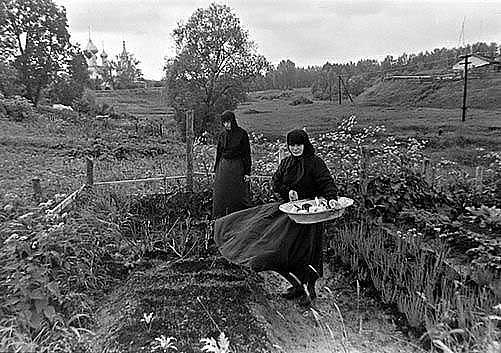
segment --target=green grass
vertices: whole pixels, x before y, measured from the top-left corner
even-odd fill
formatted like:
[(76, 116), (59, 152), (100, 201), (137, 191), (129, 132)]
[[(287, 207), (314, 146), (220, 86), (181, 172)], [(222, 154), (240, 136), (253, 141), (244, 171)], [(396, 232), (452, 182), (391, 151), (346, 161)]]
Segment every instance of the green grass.
[[(317, 134), (331, 131), (344, 118), (355, 115), (361, 128), (369, 126), (384, 125), (387, 129), (386, 134), (404, 138), (413, 137), (429, 140), (429, 152), (438, 155), (447, 156), (450, 152), (458, 157), (462, 155), (455, 152), (458, 148), (467, 154), (479, 147), (495, 151), (501, 149), (501, 109), (490, 110), (482, 109), (468, 109), (466, 122), (461, 123), (461, 109), (444, 109), (428, 107), (413, 108), (409, 107), (390, 107), (361, 105), (344, 102), (341, 106), (337, 102), (321, 101), (315, 101), (314, 104), (293, 106), (288, 104), (297, 96), (302, 95), (307, 96), (308, 92), (304, 90), (293, 92), (292, 97), (286, 97), (279, 99), (261, 99), (265, 94), (261, 92), (251, 94), (248, 101), (235, 111), (239, 122), (247, 130), (262, 133), (273, 138), (284, 138), (287, 132), (295, 128), (305, 128), (311, 134)], [(260, 113), (247, 114), (250, 109)]]
[[(464, 82), (461, 80), (456, 81), (414, 82), (406, 80), (388, 80), (379, 83), (371, 87), (356, 98), (359, 103), (369, 105), (397, 105), (414, 107), (419, 106), (454, 109), (462, 105)], [(467, 106), (478, 109), (501, 109), (501, 73), (492, 73), (480, 79), (468, 79), (467, 95)]]

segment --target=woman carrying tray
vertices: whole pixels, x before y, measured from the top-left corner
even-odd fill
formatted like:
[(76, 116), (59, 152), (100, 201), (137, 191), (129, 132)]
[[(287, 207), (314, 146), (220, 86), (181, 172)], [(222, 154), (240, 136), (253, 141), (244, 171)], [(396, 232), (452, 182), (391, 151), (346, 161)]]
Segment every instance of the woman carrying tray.
[[(286, 299), (300, 298), (300, 304), (307, 306), (316, 297), (315, 286), (316, 280), (323, 275), (322, 247), (324, 227), (322, 223), (308, 224), (297, 224), (279, 210), (279, 205), (284, 202), (275, 202), (232, 213), (215, 221), (215, 241), (223, 256), (234, 263), (248, 266), (257, 271), (273, 270), (285, 277), (293, 285), (283, 295)], [(283, 201), (312, 198), (322, 196), (328, 200), (337, 199), (337, 188), (323, 160), (314, 153), (314, 149), (305, 131), (301, 130), (293, 130), (287, 134), (287, 144), (290, 155), (282, 161), (273, 176), (273, 188)]]

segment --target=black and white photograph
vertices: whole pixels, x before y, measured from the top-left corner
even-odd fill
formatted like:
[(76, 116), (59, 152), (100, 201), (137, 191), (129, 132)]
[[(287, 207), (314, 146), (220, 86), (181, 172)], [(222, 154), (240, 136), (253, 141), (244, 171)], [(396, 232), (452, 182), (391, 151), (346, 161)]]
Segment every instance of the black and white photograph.
[(0, 0), (0, 353), (501, 353), (501, 1), (495, 0)]

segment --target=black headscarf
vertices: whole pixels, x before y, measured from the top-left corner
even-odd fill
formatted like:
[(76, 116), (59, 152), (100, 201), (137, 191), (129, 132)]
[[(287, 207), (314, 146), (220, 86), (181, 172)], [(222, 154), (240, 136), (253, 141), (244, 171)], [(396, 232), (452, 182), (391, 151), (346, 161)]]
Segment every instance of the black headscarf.
[(232, 111), (226, 110), (221, 115), (221, 123), (228, 122), (228, 120), (231, 124), (231, 129), (227, 131), (225, 127), (223, 134), (223, 139), (224, 143), (223, 147), (227, 147), (229, 144), (231, 140), (231, 136), (235, 134), (238, 129), (238, 125), (234, 114)]
[[(303, 130), (298, 129), (288, 132), (286, 139), (287, 143), (287, 147), (291, 155), (290, 157), (285, 160), (285, 173), (283, 178), (285, 184), (292, 186), (296, 184), (304, 175), (304, 159), (310, 157), (315, 154), (314, 148), (309, 139), (308, 134)], [(293, 145), (300, 144), (304, 145), (303, 153), (299, 156), (294, 156), (290, 150), (289, 146)]]

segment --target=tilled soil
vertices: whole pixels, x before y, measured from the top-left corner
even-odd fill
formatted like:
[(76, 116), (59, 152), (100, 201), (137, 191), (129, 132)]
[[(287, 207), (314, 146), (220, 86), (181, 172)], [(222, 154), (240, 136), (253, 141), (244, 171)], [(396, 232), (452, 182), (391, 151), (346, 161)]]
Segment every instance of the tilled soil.
[[(151, 268), (135, 271), (126, 282), (105, 300), (97, 314), (99, 324), (91, 349), (95, 352), (152, 352), (158, 337), (175, 337), (174, 344), (179, 352), (200, 352), (203, 345), (200, 340), (204, 338), (218, 338), (221, 331), (230, 339), (230, 352), (285, 352), (289, 353), (356, 352), (378, 353), (414, 352), (421, 351), (415, 344), (398, 331), (393, 316), (380, 308), (375, 300), (361, 294), (357, 297), (357, 292), (348, 279), (341, 271), (332, 272), (326, 269), (326, 278), (317, 283), (318, 297), (310, 308), (301, 308), (296, 301), (287, 301), (279, 295), (287, 286), (284, 280), (272, 272), (257, 274), (228, 263), (220, 257), (188, 259), (170, 263), (154, 262)], [(144, 321), (144, 314), (154, 313), (151, 325)]]

